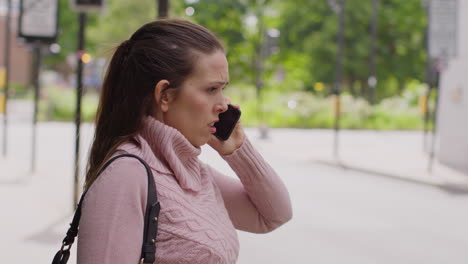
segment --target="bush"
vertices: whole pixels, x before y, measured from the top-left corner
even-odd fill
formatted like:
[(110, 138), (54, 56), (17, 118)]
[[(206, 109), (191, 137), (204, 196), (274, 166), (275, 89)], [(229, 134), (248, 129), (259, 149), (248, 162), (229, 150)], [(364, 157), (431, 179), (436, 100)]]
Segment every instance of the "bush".
[[(263, 95), (263, 103), (262, 107), (258, 108), (255, 95), (249, 88), (243, 87), (242, 90), (246, 93), (241, 97), (239, 92), (230, 94), (232, 101), (241, 103), (242, 119), (245, 126), (259, 126), (259, 118), (263, 115), (263, 122), (272, 127), (318, 128), (333, 128), (335, 122), (334, 117), (334, 99), (332, 96), (326, 97), (314, 94), (310, 92), (296, 92), (282, 93), (275, 91), (266, 91)], [(372, 106), (365, 100), (361, 98), (355, 98), (348, 94), (344, 93), (340, 97), (341, 103), (340, 127), (344, 129), (393, 129), (391, 130), (421, 129), (423, 124), (423, 118), (419, 111), (417, 103), (415, 103), (415, 96), (396, 96), (382, 100), (379, 104)], [(261, 113), (257, 113), (259, 109), (263, 110)]]
[[(241, 103), (242, 118), (243, 124), (248, 127), (257, 126), (264, 123), (271, 127), (316, 128), (333, 128), (335, 122), (334, 115), (334, 100), (333, 96), (316, 95), (310, 92), (302, 92), (298, 91), (292, 92), (264, 91), (261, 105), (256, 102), (256, 89), (246, 86), (233, 86), (225, 91), (231, 97), (232, 103)], [(340, 128), (345, 129), (411, 130), (416, 129), (422, 129), (424, 119), (420, 113), (414, 96), (405, 95), (392, 97), (382, 100), (379, 104), (372, 106), (366, 100), (342, 93), (341, 100)], [(40, 120), (51, 120), (70, 121), (74, 120), (76, 100), (75, 90), (55, 87), (47, 87), (40, 102)], [(98, 103), (98, 94), (87, 93), (82, 99), (82, 120), (91, 122), (94, 118)]]
[(10, 98), (15, 99), (21, 99), (32, 98), (33, 94), (33, 89), (27, 89), (29, 88), (25, 85), (14, 83), (10, 83), (9, 86), (9, 94)]
[[(76, 107), (76, 92), (74, 89), (54, 87), (47, 87), (41, 99), (40, 110), (40, 114), (39, 115), (42, 120), (73, 121), (75, 117)], [(98, 95), (93, 93), (89, 93), (82, 96), (81, 113), (82, 121), (93, 121), (94, 119), (98, 103)]]

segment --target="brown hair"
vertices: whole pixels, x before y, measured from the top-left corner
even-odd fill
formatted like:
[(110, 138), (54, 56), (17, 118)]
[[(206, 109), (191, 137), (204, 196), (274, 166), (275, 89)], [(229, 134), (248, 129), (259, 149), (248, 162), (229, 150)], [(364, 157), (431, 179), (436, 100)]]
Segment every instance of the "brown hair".
[(155, 105), (153, 93), (156, 85), (160, 80), (168, 80), (170, 88), (178, 88), (192, 72), (196, 61), (197, 55), (202, 54), (210, 54), (218, 50), (224, 51), (221, 43), (210, 31), (203, 27), (185, 20), (173, 19), (161, 19), (144, 25), (133, 34), (130, 39), (123, 42), (118, 46), (112, 57), (104, 80), (95, 122), (95, 132), (86, 171), (85, 188), (89, 188), (106, 160), (108, 160), (120, 145), (125, 142), (132, 141), (132, 137), (142, 129), (144, 118), (153, 113)]

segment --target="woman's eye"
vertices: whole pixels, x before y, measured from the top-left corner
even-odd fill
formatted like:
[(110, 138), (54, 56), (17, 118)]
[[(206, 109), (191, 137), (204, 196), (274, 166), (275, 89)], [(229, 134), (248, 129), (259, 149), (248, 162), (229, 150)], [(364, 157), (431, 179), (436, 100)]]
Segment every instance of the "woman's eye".
[(223, 86), (225, 87), (214, 87), (208, 88), (208, 92), (211, 93), (215, 93), (220, 90), (225, 91), (223, 90), (227, 87)]

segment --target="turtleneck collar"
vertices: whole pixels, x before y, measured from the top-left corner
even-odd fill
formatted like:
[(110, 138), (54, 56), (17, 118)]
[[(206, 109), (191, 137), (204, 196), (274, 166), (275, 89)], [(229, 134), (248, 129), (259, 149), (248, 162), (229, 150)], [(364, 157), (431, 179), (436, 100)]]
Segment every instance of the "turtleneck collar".
[[(185, 136), (176, 129), (165, 124), (151, 117), (147, 117), (144, 122), (144, 127), (140, 134), (141, 137), (147, 142), (149, 147), (158, 160), (173, 173), (182, 188), (192, 190), (197, 192), (201, 189), (200, 168), (200, 164), (198, 158), (201, 152), (200, 148), (194, 146), (187, 140)], [(142, 148), (145, 148), (146, 144), (142, 144)]]

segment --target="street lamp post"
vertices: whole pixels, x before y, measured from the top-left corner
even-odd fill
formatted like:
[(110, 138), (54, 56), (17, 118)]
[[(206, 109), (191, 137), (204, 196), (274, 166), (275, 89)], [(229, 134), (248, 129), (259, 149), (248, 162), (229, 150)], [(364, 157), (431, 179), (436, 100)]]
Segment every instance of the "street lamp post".
[(376, 46), (377, 24), (377, 13), (379, 4), (379, 0), (373, 0), (373, 4), (371, 24), (371, 29), (370, 60), (370, 72), (368, 81), (369, 89), (369, 101), (373, 104), (375, 103), (376, 95), (376, 87), (377, 83), (376, 72)]
[(335, 81), (332, 92), (334, 96), (335, 101), (334, 108), (335, 115), (334, 128), (334, 144), (333, 153), (336, 160), (338, 158), (339, 142), (339, 127), (341, 102), (340, 101), (340, 93), (341, 91), (340, 86), (342, 78), (343, 61), (344, 39), (344, 33), (345, 23), (344, 18), (345, 4), (345, 0), (337, 0), (338, 2), (334, 0), (328, 0), (328, 4), (334, 11), (338, 16), (338, 26), (337, 43), (338, 47), (336, 64), (335, 71)]
[(263, 7), (266, 2), (261, 0), (257, 2), (257, 9), (256, 11), (258, 34), (259, 39), (257, 43), (256, 50), (255, 63), (254, 61), (255, 69), (255, 80), (257, 103), (257, 115), (259, 122), (259, 127), (260, 139), (265, 139), (268, 137), (268, 133), (267, 128), (264, 122), (263, 109), (262, 110), (263, 102), (262, 98), (263, 80), (263, 61), (265, 57), (264, 43), (265, 35), (265, 27), (263, 21)]
[(82, 55), (84, 54), (85, 44), (85, 31), (87, 16), (86, 12), (80, 12), (79, 15), (78, 48), (77, 46), (77, 77), (76, 81), (77, 85), (76, 107), (75, 118), (75, 153), (74, 176), (74, 197), (73, 205), (76, 205), (78, 201), (79, 191), (79, 178), (80, 164), (79, 160), (80, 156), (80, 138), (81, 116), (81, 106), (83, 90), (83, 64)]
[(169, 1), (167, 0), (157, 0), (158, 2), (158, 18), (170, 17), (169, 16)]

